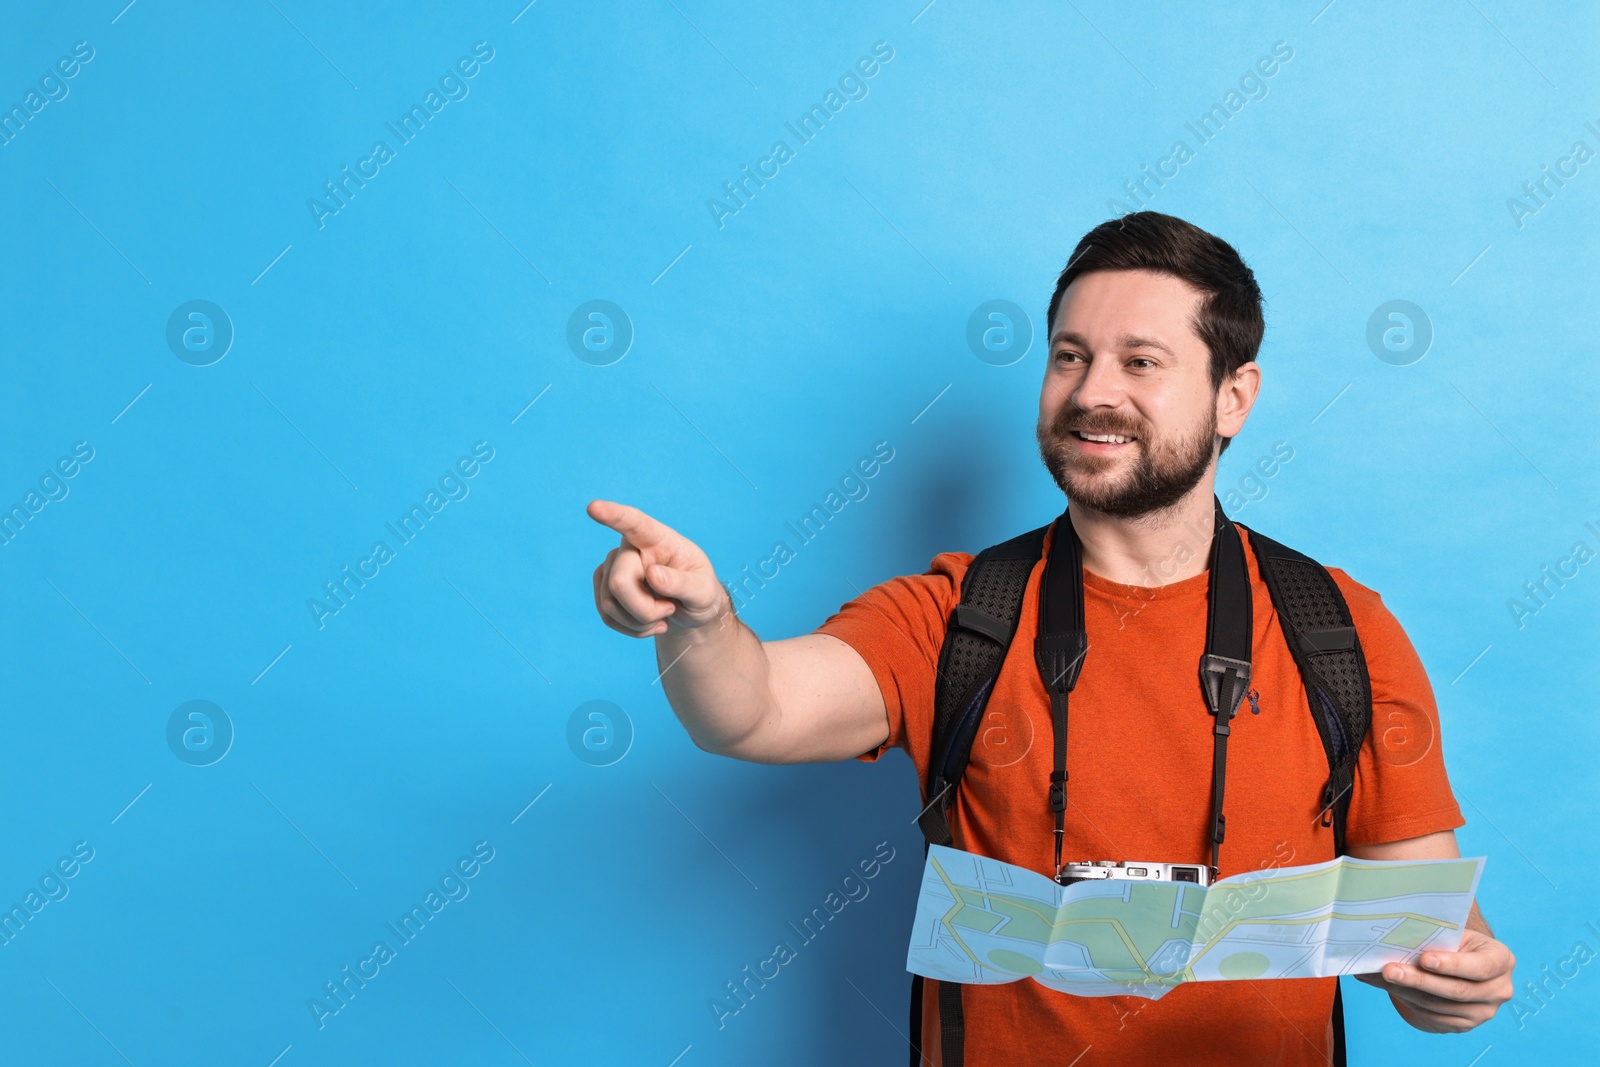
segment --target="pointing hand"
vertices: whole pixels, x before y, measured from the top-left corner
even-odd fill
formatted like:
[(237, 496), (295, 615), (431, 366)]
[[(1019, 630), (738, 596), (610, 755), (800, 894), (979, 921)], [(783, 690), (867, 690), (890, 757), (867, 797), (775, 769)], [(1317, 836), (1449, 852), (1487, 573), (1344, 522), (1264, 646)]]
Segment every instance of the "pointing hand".
[(592, 500), (586, 510), (589, 517), (621, 534), (620, 546), (611, 550), (594, 572), (594, 591), (597, 608), (605, 625), (628, 636), (645, 637), (663, 634), (670, 628), (696, 629), (718, 619), (729, 599), (705, 553), (690, 540), (635, 507), (603, 500)]

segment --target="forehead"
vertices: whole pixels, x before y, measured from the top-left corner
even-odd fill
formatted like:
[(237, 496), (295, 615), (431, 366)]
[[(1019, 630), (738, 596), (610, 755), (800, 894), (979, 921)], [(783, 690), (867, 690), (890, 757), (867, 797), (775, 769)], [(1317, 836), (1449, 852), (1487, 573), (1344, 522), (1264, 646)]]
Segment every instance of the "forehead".
[(1119, 347), (1119, 339), (1127, 337), (1147, 338), (1178, 352), (1204, 349), (1204, 343), (1194, 331), (1193, 326), (1203, 294), (1183, 280), (1170, 275), (1149, 271), (1096, 271), (1076, 278), (1064, 293), (1049, 334), (1054, 345), (1062, 333), (1073, 333), (1095, 348)]

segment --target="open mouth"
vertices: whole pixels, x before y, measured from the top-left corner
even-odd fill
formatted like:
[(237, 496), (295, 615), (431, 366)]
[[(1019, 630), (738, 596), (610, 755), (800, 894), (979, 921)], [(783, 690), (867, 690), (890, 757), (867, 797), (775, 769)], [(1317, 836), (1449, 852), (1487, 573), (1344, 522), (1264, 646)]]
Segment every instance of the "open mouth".
[(1076, 440), (1090, 446), (1101, 448), (1114, 448), (1135, 442), (1137, 438), (1126, 435), (1089, 433), (1075, 430), (1070, 432), (1070, 436)]

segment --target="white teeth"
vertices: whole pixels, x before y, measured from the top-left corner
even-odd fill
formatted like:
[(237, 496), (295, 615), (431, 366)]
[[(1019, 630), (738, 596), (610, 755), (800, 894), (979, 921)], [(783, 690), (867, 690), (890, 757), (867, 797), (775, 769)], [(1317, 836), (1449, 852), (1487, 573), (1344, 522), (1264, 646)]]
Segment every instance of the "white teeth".
[(1097, 435), (1080, 432), (1079, 436), (1088, 441), (1103, 443), (1128, 443), (1135, 439), (1129, 437), (1114, 435)]

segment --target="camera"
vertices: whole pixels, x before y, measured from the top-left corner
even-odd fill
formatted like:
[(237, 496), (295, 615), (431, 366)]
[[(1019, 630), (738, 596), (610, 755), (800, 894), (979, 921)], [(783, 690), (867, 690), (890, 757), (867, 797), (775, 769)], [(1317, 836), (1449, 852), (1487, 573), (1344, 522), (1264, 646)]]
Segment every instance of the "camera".
[(1066, 863), (1062, 865), (1056, 879), (1062, 886), (1090, 880), (1165, 881), (1194, 883), (1200, 886), (1208, 886), (1211, 881), (1211, 869), (1203, 864), (1175, 864), (1151, 862), (1123, 862), (1103, 860)]

